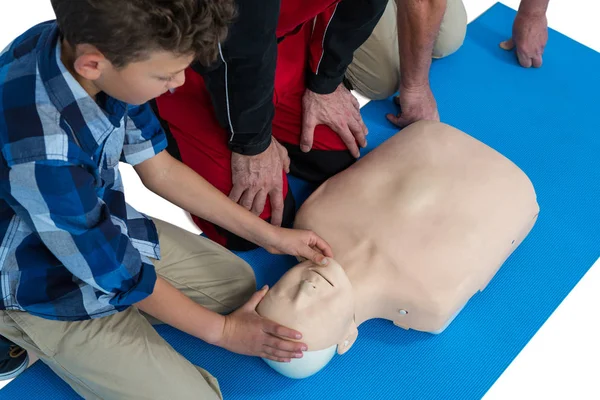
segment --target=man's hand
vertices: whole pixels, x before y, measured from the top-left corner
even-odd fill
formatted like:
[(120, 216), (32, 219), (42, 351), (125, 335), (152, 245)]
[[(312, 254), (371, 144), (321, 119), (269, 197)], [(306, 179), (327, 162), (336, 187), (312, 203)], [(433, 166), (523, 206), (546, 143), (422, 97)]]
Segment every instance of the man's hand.
[(418, 88), (400, 88), (399, 95), (395, 99), (396, 104), (400, 106), (400, 111), (397, 115), (389, 114), (386, 116), (390, 122), (402, 128), (415, 122), (421, 120), (429, 120), (438, 121), (440, 120), (436, 101), (429, 86)]
[(260, 316), (255, 309), (268, 291), (268, 287), (266, 287), (255, 293), (245, 305), (225, 317), (223, 332), (220, 339), (215, 344), (233, 352), (246, 355), (262, 357), (281, 362), (288, 362), (293, 358), (302, 358), (302, 352), (307, 350), (306, 344), (293, 341), (301, 339), (301, 333), (287, 328)]
[(273, 254), (285, 254), (311, 260), (316, 264), (327, 265), (328, 261), (326, 257), (333, 257), (332, 251), (328, 243), (312, 231), (297, 229), (276, 228), (260, 245)]
[(519, 63), (522, 67), (528, 68), (532, 66), (537, 68), (542, 66), (542, 58), (548, 38), (548, 32), (547, 19), (545, 14), (518, 12), (513, 24), (512, 38), (501, 43), (500, 47), (506, 50), (512, 50), (516, 45), (516, 52)]
[(256, 214), (260, 215), (264, 209), (267, 196), (270, 196), (271, 208), (271, 223), (276, 226), (281, 226), (284, 206), (282, 171), (289, 172), (290, 161), (286, 149), (273, 138), (271, 144), (263, 153), (252, 156), (248, 156), (232, 153), (231, 162), (233, 187), (229, 195), (230, 199)]
[(366, 141), (365, 136), (369, 133), (363, 121), (360, 112), (360, 107), (358, 101), (344, 85), (341, 83), (333, 93), (324, 95), (318, 94), (306, 89), (302, 102), (303, 109), (302, 130), (300, 143), (300, 147), (303, 152), (309, 152), (313, 144), (315, 126), (323, 124), (328, 126), (338, 134), (354, 157), (358, 158), (360, 154), (358, 146), (362, 147), (366, 147)]

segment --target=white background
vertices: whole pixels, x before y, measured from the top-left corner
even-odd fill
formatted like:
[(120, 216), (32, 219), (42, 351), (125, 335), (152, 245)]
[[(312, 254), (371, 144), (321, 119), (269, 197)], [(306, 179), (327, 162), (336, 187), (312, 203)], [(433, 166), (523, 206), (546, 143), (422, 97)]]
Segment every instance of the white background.
[[(560, 306), (494, 385), (485, 397), (486, 400), (525, 399), (600, 399), (600, 297), (600, 260), (594, 266)], [(597, 0), (551, 0), (547, 16), (551, 27), (600, 52), (600, 14)], [(0, 0), (0, 49), (4, 48), (12, 39), (36, 23), (54, 18), (49, 0)], [(194, 232), (199, 232), (185, 213), (173, 205), (149, 192), (142, 185), (130, 166), (122, 165), (127, 201), (141, 211), (183, 227)], [(496, 0), (464, 0), (470, 22), (494, 4)], [(504, 4), (517, 9), (520, 0), (503, 0)], [(573, 60), (575, 73), (577, 60)], [(581, 116), (585, 118), (596, 118), (593, 116)], [(600, 79), (596, 76), (589, 79)]]

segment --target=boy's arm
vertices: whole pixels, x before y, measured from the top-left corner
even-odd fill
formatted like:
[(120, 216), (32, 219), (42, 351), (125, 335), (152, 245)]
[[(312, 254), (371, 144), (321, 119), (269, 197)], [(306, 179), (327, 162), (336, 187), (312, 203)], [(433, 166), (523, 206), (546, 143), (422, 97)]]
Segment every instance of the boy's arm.
[(309, 259), (319, 264), (327, 262), (324, 256), (333, 257), (329, 244), (312, 232), (306, 231), (284, 229), (272, 226), (242, 207), (236, 204), (188, 167), (173, 158), (164, 150), (166, 146), (166, 137), (148, 104), (138, 106), (129, 106), (126, 134), (121, 160), (133, 165), (145, 186), (157, 194), (191, 213), (216, 224), (275, 253), (282, 253)]
[(214, 223), (246, 239), (263, 247), (271, 247), (277, 236), (277, 228), (259, 218), (238, 204), (234, 202), (184, 164), (171, 157), (168, 153), (163, 151), (156, 156), (134, 167), (146, 187), (166, 199), (195, 215), (201, 218)]
[[(291, 359), (301, 351), (302, 344), (280, 339), (273, 335), (297, 339), (296, 332), (261, 318), (250, 306), (227, 317), (223, 317), (197, 304), (156, 275), (153, 265), (144, 262), (128, 237), (112, 222), (110, 213), (105, 203), (96, 195), (94, 177), (81, 167), (55, 162), (59, 166), (33, 162), (14, 166), (9, 171), (9, 188), (8, 202), (18, 215), (37, 233), (48, 249), (73, 275), (96, 289), (112, 296), (109, 304), (121, 309), (135, 304), (150, 315), (209, 342), (236, 352), (270, 358), (279, 361)], [(233, 325), (239, 329), (228, 329)]]
[(209, 310), (192, 301), (162, 278), (158, 277), (154, 291), (151, 295), (137, 304), (139, 309), (172, 326), (207, 342), (237, 353), (271, 359), (277, 361), (288, 361), (292, 358), (301, 357), (302, 351), (306, 349), (305, 344), (287, 339), (297, 340), (301, 338), (301, 334), (295, 330), (291, 330), (259, 316), (255, 309), (266, 293), (265, 288), (258, 292), (241, 308), (229, 315), (223, 316)]
[(201, 218), (214, 223), (274, 253), (282, 253), (309, 259), (318, 264), (327, 262), (324, 256), (332, 257), (333, 255), (328, 244), (314, 233), (308, 231), (285, 229), (274, 226), (266, 222), (231, 200), (187, 166), (172, 157), (164, 150), (158, 155), (139, 164), (134, 167), (145, 186), (155, 193), (193, 214)]

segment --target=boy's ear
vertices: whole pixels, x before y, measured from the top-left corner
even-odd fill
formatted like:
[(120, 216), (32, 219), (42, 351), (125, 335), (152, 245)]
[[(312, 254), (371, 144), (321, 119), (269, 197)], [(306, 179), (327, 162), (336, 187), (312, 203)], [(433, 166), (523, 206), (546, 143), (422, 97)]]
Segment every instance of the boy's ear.
[(338, 344), (337, 349), (337, 354), (342, 355), (349, 350), (357, 339), (358, 333), (357, 326), (353, 320), (352, 323), (345, 338)]
[(73, 67), (76, 73), (87, 80), (93, 81), (99, 79), (105, 69), (112, 64), (106, 59), (102, 53), (93, 46), (88, 44), (81, 44), (83, 45), (78, 45), (75, 51), (75, 59)]

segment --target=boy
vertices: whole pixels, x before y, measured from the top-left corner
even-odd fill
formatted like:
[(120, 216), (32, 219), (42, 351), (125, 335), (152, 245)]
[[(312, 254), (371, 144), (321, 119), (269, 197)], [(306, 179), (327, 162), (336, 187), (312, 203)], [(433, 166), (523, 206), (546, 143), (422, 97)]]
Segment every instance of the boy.
[(0, 335), (35, 354), (86, 399), (207, 399), (222, 398), (216, 380), (203, 369), (192, 366), (157, 334), (148, 321), (166, 323), (208, 342), (239, 353), (285, 361), (302, 355), (301, 334), (260, 318), (254, 309), (267, 290), (256, 292), (252, 268), (219, 245), (158, 220), (151, 220), (126, 204), (118, 168), (119, 159), (133, 165), (146, 187), (181, 207), (274, 252), (301, 256), (323, 264), (331, 253), (328, 245), (312, 232), (276, 228), (231, 201), (196, 174), (162, 150), (167, 146), (164, 134), (146, 102), (184, 83), (184, 71), (195, 58), (207, 64), (214, 60), (236, 10), (231, 0), (52, 0), (57, 20), (40, 24), (16, 39), (0, 57), (0, 296)]

